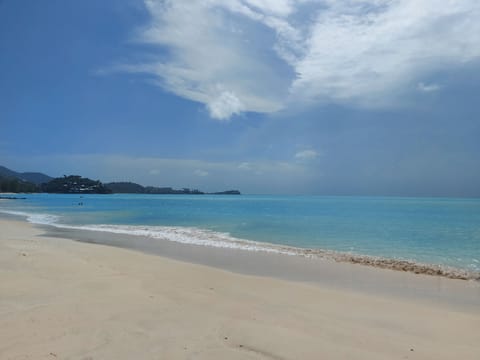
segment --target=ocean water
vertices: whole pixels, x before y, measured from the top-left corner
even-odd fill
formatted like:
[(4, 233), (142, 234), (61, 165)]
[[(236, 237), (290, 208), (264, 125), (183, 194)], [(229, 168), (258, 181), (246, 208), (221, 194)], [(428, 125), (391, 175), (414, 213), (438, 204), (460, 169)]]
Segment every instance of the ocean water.
[(218, 247), (239, 248), (251, 251), (264, 251), (297, 254), (292, 249), (318, 249), (449, 266), (472, 271), (480, 271), (480, 199), (425, 198), (373, 197), (272, 196), (247, 195), (235, 196), (209, 195), (89, 195), (33, 194), (25, 196), (26, 200), (6, 200), (0, 202), (0, 212), (26, 216), (31, 222), (69, 228), (147, 236), (160, 241), (172, 241)]

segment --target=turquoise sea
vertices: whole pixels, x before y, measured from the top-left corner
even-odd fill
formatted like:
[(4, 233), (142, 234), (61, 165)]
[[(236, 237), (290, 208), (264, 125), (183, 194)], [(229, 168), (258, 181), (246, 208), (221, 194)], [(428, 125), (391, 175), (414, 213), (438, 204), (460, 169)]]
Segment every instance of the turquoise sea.
[(30, 222), (68, 228), (92, 230), (147, 236), (158, 241), (172, 241), (217, 247), (240, 248), (251, 251), (290, 252), (291, 247), (302, 249), (320, 249), (451, 266), (467, 270), (480, 271), (480, 199), (425, 198), (374, 197), (274, 196), (248, 195), (234, 196), (212, 195), (90, 195), (30, 194), (23, 200), (6, 200), (0, 202), (0, 212), (26, 216)]

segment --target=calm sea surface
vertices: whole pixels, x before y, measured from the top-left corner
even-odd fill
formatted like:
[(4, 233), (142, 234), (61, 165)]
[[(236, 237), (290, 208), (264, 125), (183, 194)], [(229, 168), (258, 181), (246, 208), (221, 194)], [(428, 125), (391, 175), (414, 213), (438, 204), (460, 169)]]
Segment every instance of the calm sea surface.
[(75, 195), (31, 194), (24, 200), (8, 200), (0, 202), (0, 211), (14, 214), (27, 216), (31, 222), (66, 227), (148, 236), (161, 241), (174, 241), (212, 246), (242, 248), (255, 251), (275, 251), (275, 246), (262, 244), (286, 245), (299, 248), (314, 248), (453, 266), (476, 271), (480, 271), (480, 199), (368, 197), (275, 196), (167, 195)]

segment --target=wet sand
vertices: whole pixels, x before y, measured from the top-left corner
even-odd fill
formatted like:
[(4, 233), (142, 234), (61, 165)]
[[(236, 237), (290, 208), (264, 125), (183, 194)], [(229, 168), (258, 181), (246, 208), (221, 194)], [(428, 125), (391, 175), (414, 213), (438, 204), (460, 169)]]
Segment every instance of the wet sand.
[[(185, 262), (204, 265), (242, 274), (269, 277), (292, 281), (313, 283), (325, 287), (354, 291), (366, 294), (374, 293), (383, 296), (444, 304), (462, 309), (470, 308), (476, 310), (480, 309), (480, 281), (451, 280), (442, 276), (423, 274), (387, 269), (356, 262), (344, 261), (329, 257), (309, 257), (226, 248), (219, 248), (160, 240), (146, 237), (91, 231), (66, 229), (50, 226), (42, 226), (45, 236), (70, 239), (89, 243), (113, 246), (154, 254)], [(335, 255), (348, 256), (336, 253)]]
[[(323, 358), (346, 359), (480, 359), (480, 290), (478, 282), (443, 278), (293, 256), (264, 254), (170, 243), (148, 247), (149, 239), (130, 239), (122, 236), (84, 232), (63, 233), (58, 229), (35, 227), (25, 222), (0, 219), (0, 359), (316, 359)], [(117, 247), (85, 243), (104, 242)], [(128, 246), (142, 251), (121, 248)], [(147, 254), (154, 248), (156, 254)], [(67, 237), (83, 241), (70, 241)]]

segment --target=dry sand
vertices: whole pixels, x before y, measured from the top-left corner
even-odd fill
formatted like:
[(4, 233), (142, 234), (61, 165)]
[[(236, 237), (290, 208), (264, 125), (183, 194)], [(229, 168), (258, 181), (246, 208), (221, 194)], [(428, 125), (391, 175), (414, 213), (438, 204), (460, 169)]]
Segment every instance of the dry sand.
[(24, 222), (0, 220), (0, 359), (316, 359), (480, 359), (480, 308), (462, 308), (375, 294), (363, 294), (355, 291), (263, 277), (244, 275), (119, 248), (75, 242), (71, 240), (41, 236), (42, 230)]

